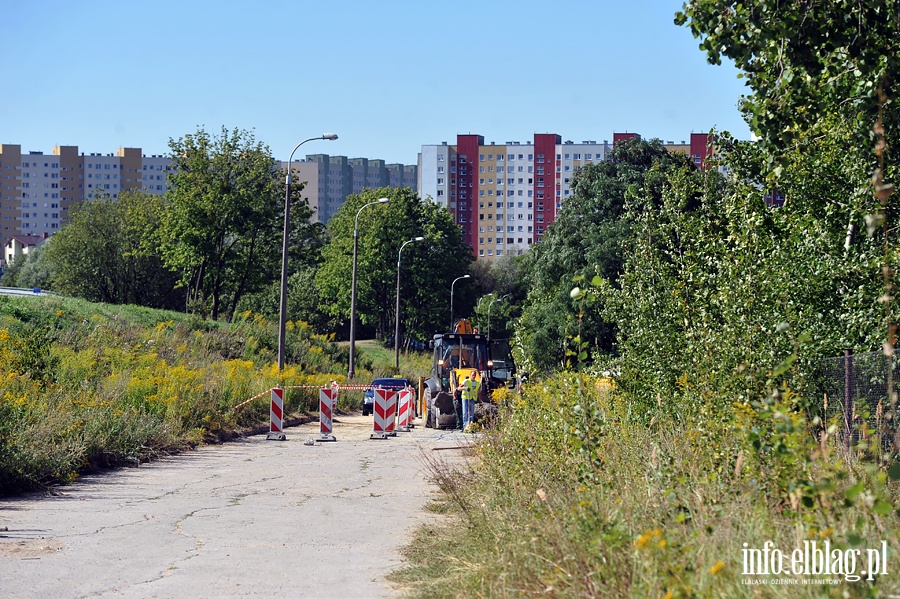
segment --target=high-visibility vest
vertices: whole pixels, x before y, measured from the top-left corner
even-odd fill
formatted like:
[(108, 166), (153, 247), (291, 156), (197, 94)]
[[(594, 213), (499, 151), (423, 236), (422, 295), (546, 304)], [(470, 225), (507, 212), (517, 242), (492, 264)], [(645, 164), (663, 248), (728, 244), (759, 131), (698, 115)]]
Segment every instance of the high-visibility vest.
[(478, 394), (478, 390), (480, 386), (480, 381), (478, 380), (466, 379), (463, 384), (463, 389), (461, 393), (461, 398), (464, 400), (475, 400)]

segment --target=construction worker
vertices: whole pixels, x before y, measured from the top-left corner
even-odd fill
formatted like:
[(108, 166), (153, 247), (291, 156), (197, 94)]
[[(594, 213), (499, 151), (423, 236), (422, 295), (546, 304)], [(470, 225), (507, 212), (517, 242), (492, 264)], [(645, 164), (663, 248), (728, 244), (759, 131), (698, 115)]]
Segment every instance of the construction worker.
[(461, 392), (462, 410), (463, 430), (470, 430), (474, 420), (474, 403), (479, 394), (481, 382), (478, 378), (478, 371), (473, 369), (469, 375), (468, 374), (458, 388)]

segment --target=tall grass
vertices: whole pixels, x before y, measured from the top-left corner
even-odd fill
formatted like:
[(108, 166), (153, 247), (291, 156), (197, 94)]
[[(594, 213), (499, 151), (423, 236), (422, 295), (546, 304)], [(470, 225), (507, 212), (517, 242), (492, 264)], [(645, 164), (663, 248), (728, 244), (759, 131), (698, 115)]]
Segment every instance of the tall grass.
[[(258, 315), (244, 313), (233, 324), (205, 321), (181, 314), (127, 306), (111, 306), (58, 297), (0, 298), (0, 494), (8, 494), (73, 480), (83, 471), (101, 467), (136, 463), (199, 443), (219, 440), (268, 421), (269, 407), (265, 397), (235, 410), (235, 406), (273, 386), (327, 385), (333, 378), (343, 383), (348, 353), (303, 323), (288, 323), (287, 366), (281, 373), (276, 366), (277, 326)], [(318, 409), (315, 389), (288, 389), (285, 410), (289, 414)], [(372, 364), (363, 358), (360, 367), (364, 375)]]
[[(879, 509), (878, 495), (896, 498), (896, 487), (882, 471), (864, 468), (863, 462), (805, 433), (796, 435), (795, 456), (804, 456), (806, 484), (818, 484), (816, 494), (799, 492), (799, 483), (782, 487), (768, 456), (755, 454), (747, 443), (746, 416), (740, 407), (719, 423), (699, 417), (653, 417), (647, 426), (630, 414), (627, 399), (590, 377), (567, 375), (532, 387), (506, 411), (461, 460), (448, 463), (426, 455), (444, 498), (430, 508), (441, 515), (422, 528), (406, 550), (409, 566), (392, 576), (414, 597), (748, 597), (877, 596), (900, 590), (897, 511)], [(878, 547), (886, 540), (892, 558), (888, 576), (854, 582), (837, 577), (838, 585), (803, 585), (804, 579), (835, 577), (744, 576), (742, 558), (744, 548), (762, 549), (768, 540), (785, 553), (802, 546), (807, 539), (845, 549)], [(765, 585), (743, 584), (749, 578), (767, 580)], [(780, 586), (772, 579), (798, 581)]]

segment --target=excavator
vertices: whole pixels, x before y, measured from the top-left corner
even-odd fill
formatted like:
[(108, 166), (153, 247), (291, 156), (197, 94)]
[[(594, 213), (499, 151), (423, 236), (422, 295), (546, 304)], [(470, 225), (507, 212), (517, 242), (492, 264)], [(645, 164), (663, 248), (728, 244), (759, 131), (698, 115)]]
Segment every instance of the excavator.
[(507, 340), (490, 340), (487, 336), (477, 333), (468, 319), (457, 321), (451, 333), (435, 334), (429, 345), (433, 350), (431, 376), (425, 382), (425, 426), (435, 428), (459, 428), (459, 414), (454, 400), (459, 401), (457, 389), (459, 383), (474, 372), (476, 379), (481, 381), (479, 396), (476, 401), (475, 416), (476, 421), (493, 410), (492, 401), (492, 391), (503, 386), (514, 388), (516, 383), (516, 371)]

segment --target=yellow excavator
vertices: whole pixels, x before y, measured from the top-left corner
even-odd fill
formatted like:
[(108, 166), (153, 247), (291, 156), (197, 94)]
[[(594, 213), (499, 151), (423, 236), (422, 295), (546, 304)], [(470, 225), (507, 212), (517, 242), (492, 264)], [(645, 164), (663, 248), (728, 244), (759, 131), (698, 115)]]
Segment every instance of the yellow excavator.
[(457, 322), (450, 333), (434, 335), (430, 345), (433, 350), (431, 377), (425, 381), (425, 426), (436, 428), (459, 428), (459, 400), (457, 388), (466, 377), (474, 377), (481, 382), (479, 396), (476, 401), (475, 416), (477, 422), (489, 409), (492, 391), (502, 386), (515, 386), (515, 369), (506, 340), (493, 341), (475, 331), (470, 321), (464, 319)]

